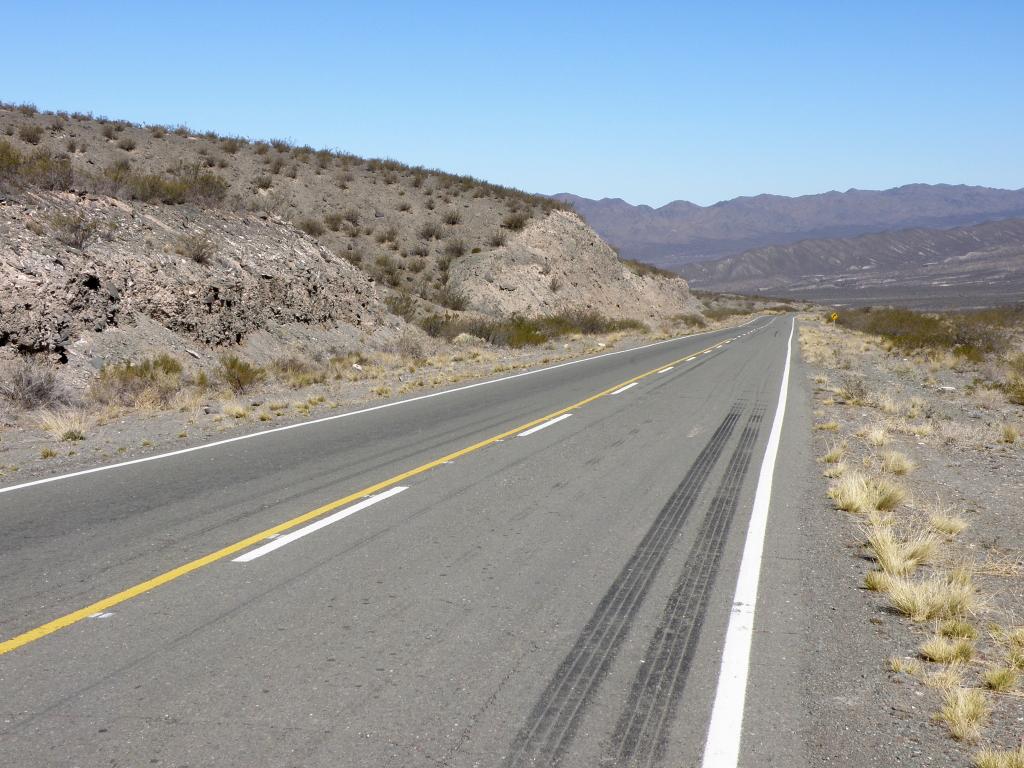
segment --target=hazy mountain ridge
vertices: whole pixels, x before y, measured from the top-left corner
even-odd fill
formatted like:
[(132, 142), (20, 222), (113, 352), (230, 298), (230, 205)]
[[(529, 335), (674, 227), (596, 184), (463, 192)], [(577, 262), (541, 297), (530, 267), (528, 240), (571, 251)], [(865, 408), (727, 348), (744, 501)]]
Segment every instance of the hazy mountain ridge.
[(945, 229), (916, 228), (837, 239), (810, 239), (783, 246), (771, 246), (720, 259), (686, 265), (680, 270), (695, 288), (749, 292), (761, 292), (852, 303), (892, 300), (934, 305), (1004, 303), (1024, 298), (1024, 219), (1005, 219), (970, 226)]
[(679, 269), (683, 264), (733, 255), (764, 246), (783, 245), (807, 239), (832, 239), (897, 229), (958, 227), (991, 220), (1024, 216), (1024, 189), (1005, 190), (974, 186), (913, 184), (882, 191), (854, 190), (793, 197), (766, 194), (723, 201), (705, 207), (684, 201), (674, 201), (658, 208), (643, 205), (635, 206), (617, 198), (593, 200), (566, 193), (552, 196), (573, 206), (601, 236), (617, 247), (623, 256), (646, 261), (668, 268)]

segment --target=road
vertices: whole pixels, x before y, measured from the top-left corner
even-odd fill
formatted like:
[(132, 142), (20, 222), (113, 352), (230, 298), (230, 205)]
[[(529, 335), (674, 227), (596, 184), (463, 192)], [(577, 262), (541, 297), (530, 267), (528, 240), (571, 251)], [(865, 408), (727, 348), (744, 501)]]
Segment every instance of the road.
[[(762, 567), (750, 515), (768, 514), (764, 563), (785, 563), (780, 527), (793, 524), (778, 501), (793, 451), (801, 452), (806, 426), (781, 419), (780, 388), (790, 355), (792, 318), (776, 318), (607, 355), (147, 461), (21, 487), (0, 487), (0, 763), (13, 766), (676, 766), (725, 765), (734, 746), (743, 765), (797, 764), (783, 730), (791, 708), (778, 688), (786, 645), (786, 608), (773, 602), (780, 571)], [(782, 450), (774, 473), (761, 471), (773, 429), (781, 429)], [(750, 631), (753, 601), (734, 604), (741, 561), (758, 606)], [(716, 745), (707, 738), (713, 707), (720, 726)]]

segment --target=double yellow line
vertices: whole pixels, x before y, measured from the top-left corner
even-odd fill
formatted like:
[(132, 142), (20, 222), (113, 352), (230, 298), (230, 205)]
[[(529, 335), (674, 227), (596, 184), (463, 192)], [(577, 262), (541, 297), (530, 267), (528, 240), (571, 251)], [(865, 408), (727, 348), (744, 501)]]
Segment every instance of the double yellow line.
[(244, 550), (272, 536), (280, 534), (348, 504), (471, 453), (551, 419), (580, 408), (632, 383), (640, 381), (669, 366), (675, 365), (722, 345), (723, 340), (713, 345), (652, 369), (556, 411), (384, 480), (257, 533), (81, 608), (0, 643), (0, 656), (10, 652), (87, 618), (161, 586), (192, 572)]

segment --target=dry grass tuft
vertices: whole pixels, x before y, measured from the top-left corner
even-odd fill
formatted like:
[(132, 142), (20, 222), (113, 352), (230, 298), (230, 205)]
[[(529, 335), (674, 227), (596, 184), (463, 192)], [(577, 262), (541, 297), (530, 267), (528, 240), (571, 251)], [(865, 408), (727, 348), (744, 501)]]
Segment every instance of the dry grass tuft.
[(891, 526), (873, 526), (867, 531), (868, 543), (880, 568), (887, 574), (895, 576), (906, 576), (911, 574), (922, 564), (928, 561), (933, 557), (937, 544), (935, 537), (930, 533), (918, 533), (906, 540), (901, 540)]
[(929, 523), (932, 528), (938, 532), (951, 536), (957, 535), (968, 527), (968, 523), (961, 518), (953, 515), (937, 514), (933, 514), (929, 519)]
[(865, 430), (863, 434), (864, 439), (871, 445), (877, 447), (883, 447), (889, 443), (889, 438), (886, 429), (882, 425)]
[(60, 411), (41, 411), (37, 418), (39, 426), (45, 431), (62, 441), (77, 441), (84, 440), (89, 427), (89, 417), (83, 412), (69, 409)]
[(247, 408), (243, 405), (235, 401), (229, 401), (222, 404), (222, 408), (221, 409), (224, 414), (233, 418), (240, 419), (245, 418), (248, 414)]
[(1017, 442), (1020, 437), (1020, 433), (1017, 427), (1012, 424), (1007, 423), (1002, 425), (1000, 441), (1007, 444), (1013, 444)]
[(940, 626), (938, 631), (940, 635), (947, 638), (956, 639), (976, 640), (978, 636), (978, 632), (973, 625), (962, 619), (950, 619), (943, 622)]
[(845, 455), (847, 447), (845, 443), (836, 443), (831, 445), (828, 451), (822, 456), (822, 460), (826, 463), (831, 464), (836, 464), (840, 462)]
[(829, 422), (817, 423), (814, 428), (818, 430), (827, 431), (837, 431), (839, 427), (838, 422), (832, 421)]
[(1015, 750), (998, 750), (984, 749), (975, 754), (973, 758), (973, 765), (977, 768), (1024, 768), (1024, 745)]
[(822, 472), (824, 476), (831, 479), (842, 477), (847, 470), (847, 464), (844, 462), (840, 462), (829, 466)]
[(985, 670), (983, 674), (983, 679), (987, 688), (997, 692), (1007, 692), (1015, 688), (1018, 682), (1019, 674), (1015, 668), (1004, 666), (992, 666)]
[(876, 592), (887, 592), (889, 585), (889, 577), (885, 572), (878, 570), (871, 570), (865, 575), (864, 584), (865, 589)]
[(919, 648), (919, 655), (926, 660), (938, 663), (949, 664), (958, 662), (965, 663), (971, 660), (974, 654), (974, 647), (972, 641), (965, 639), (952, 640), (937, 634), (923, 643)]
[(984, 694), (979, 690), (956, 687), (947, 691), (944, 705), (939, 714), (939, 718), (945, 721), (953, 737), (958, 740), (965, 741), (975, 741), (980, 735), (980, 729), (988, 714), (989, 710)]
[(869, 478), (858, 472), (849, 472), (829, 488), (828, 494), (833, 500), (837, 508), (857, 514), (865, 513), (873, 509), (882, 510), (892, 510), (904, 500), (906, 494), (903, 488), (887, 480), (880, 478)]
[(904, 673), (916, 676), (922, 672), (920, 663), (916, 659), (912, 659), (894, 656), (890, 658), (889, 663), (891, 671), (898, 674)]
[(917, 581), (902, 577), (890, 577), (887, 590), (893, 607), (916, 622), (921, 622), (935, 619), (960, 617), (969, 612), (974, 602), (974, 590), (969, 578), (962, 575), (955, 576), (951, 574), (945, 578), (935, 577)]
[(916, 467), (915, 463), (905, 455), (897, 451), (887, 451), (882, 458), (882, 465), (884, 470), (898, 476), (906, 475)]

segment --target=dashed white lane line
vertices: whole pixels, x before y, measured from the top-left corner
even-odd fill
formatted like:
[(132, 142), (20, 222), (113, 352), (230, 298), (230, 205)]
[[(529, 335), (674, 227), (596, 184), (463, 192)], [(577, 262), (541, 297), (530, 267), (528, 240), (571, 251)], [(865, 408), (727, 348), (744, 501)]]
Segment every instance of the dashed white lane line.
[(526, 437), (566, 419), (572, 415), (571, 413), (567, 413), (526, 430), (518, 434), (517, 437)]
[(669, 366), (667, 367), (662, 369), (657, 372), (658, 373), (664, 373), (670, 371), (674, 369), (674, 366)]
[(396, 495), (408, 489), (404, 486), (396, 486), (383, 492), (370, 496), (355, 504), (332, 514), (315, 522), (277, 538), (232, 560), (232, 562), (246, 563), (267, 554), (309, 534), (313, 533), (331, 524), (369, 507), (379, 502)]
[(685, 359), (684, 362), (688, 362), (693, 360), (697, 357), (696, 356), (692, 356)]
[(621, 393), (635, 386), (637, 386), (638, 382), (633, 382), (626, 385), (610, 393), (612, 395), (616, 395)]
[(760, 471), (734, 595), (732, 610), (727, 628), (716, 692), (702, 762), (702, 768), (736, 768), (739, 762), (746, 693), (754, 625), (754, 618), (775, 467), (786, 408), (795, 324), (792, 320), (778, 402)]

